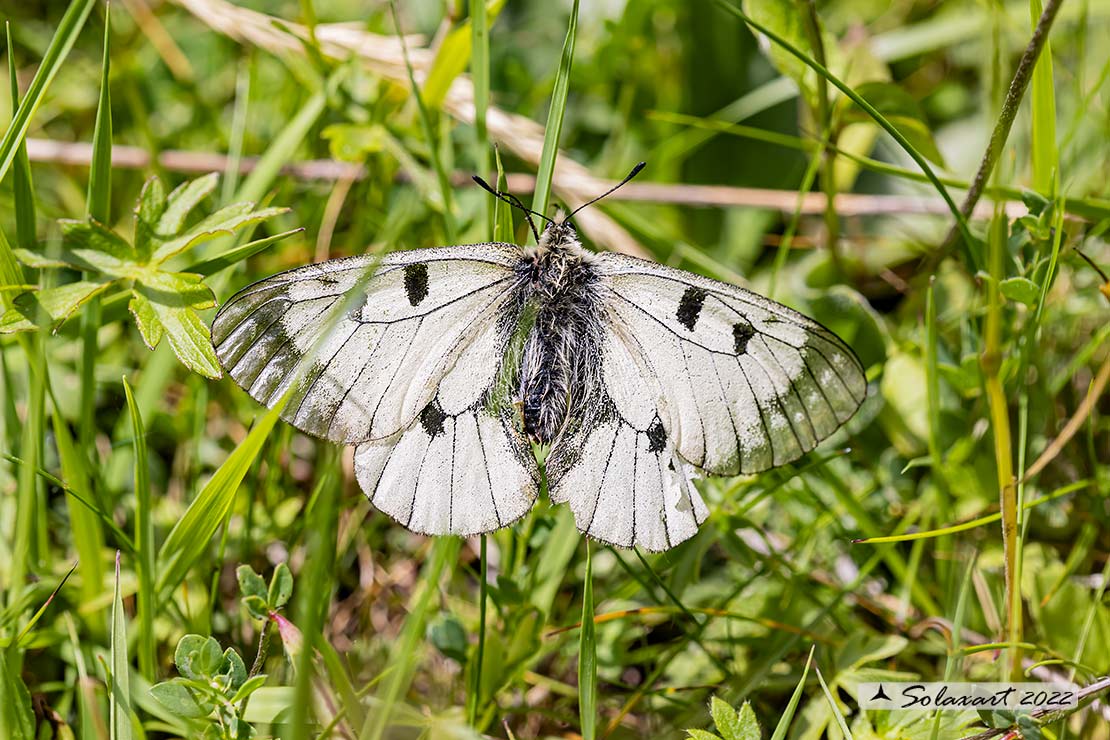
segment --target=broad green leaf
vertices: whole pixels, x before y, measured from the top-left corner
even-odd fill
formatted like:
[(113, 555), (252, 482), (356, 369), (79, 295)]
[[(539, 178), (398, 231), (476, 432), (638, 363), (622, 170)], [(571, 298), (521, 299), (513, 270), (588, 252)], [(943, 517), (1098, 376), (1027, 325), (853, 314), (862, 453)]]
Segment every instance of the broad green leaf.
[(739, 715), (730, 705), (714, 695), (710, 702), (710, 712), (718, 732), (724, 740), (742, 740)]
[(146, 346), (152, 350), (158, 346), (164, 334), (163, 325), (155, 313), (153, 305), (149, 299), (140, 292), (132, 292), (131, 299), (129, 303), (129, 310), (133, 317)]
[(237, 490), (261, 449), (263, 444), (280, 415), (285, 403), (284, 397), (256, 423), (247, 436), (226, 459), (192, 502), (167, 537), (159, 553), (159, 575), (157, 593), (162, 600), (184, 580), (190, 568), (208, 549), (210, 540), (229, 513)]
[(148, 300), (153, 314), (161, 324), (173, 351), (186, 367), (206, 377), (217, 379), (223, 374), (211, 342), (210, 330), (197, 313), (187, 302), (187, 298), (181, 295), (152, 290), (146, 286), (137, 286), (136, 290)]
[(183, 234), (162, 244), (153, 253), (152, 261), (158, 264), (199, 244), (222, 234), (232, 234), (237, 230), (287, 212), (288, 208), (271, 207), (254, 211), (254, 203), (244, 202), (227, 206), (210, 215)]
[(428, 638), (432, 645), (444, 655), (463, 665), (467, 663), (468, 643), (466, 633), (457, 618), (450, 613), (439, 617), (430, 624), (428, 630)]
[(746, 701), (739, 711), (739, 723), (738, 727), (737, 740), (761, 740), (762, 735), (760, 726), (751, 705), (750, 701)]
[(167, 238), (175, 236), (183, 229), (189, 213), (206, 197), (215, 190), (219, 177), (219, 173), (211, 173), (199, 178), (183, 183), (176, 188), (168, 197), (166, 206), (155, 227), (155, 234), (162, 238)]
[[(945, 163), (934, 139), (928, 122), (919, 104), (901, 86), (888, 82), (867, 82), (856, 86), (856, 92), (898, 129), (914, 148), (931, 161), (943, 167)], [(849, 100), (844, 99), (845, 107), (842, 120), (845, 125), (862, 122), (872, 125), (873, 121), (871, 116)]]
[(1040, 296), (1040, 287), (1032, 281), (1023, 277), (1012, 277), (1000, 281), (998, 287), (1003, 296), (1010, 300), (1022, 303), (1028, 306), (1032, 306), (1036, 304)]
[(90, 219), (81, 221), (69, 220), (59, 221), (65, 241), (62, 259), (78, 269), (104, 273), (112, 277), (133, 277), (137, 268), (137, 255), (128, 242), (106, 226)]
[(157, 230), (158, 223), (167, 207), (165, 188), (160, 178), (152, 176), (145, 183), (135, 207), (135, 248), (139, 261), (146, 264), (159, 241)]
[(388, 133), (382, 124), (334, 124), (325, 128), (321, 134), (329, 143), (329, 151), (334, 158), (347, 162), (362, 162), (368, 156), (382, 151), (388, 140)]
[(202, 276), (196, 274), (171, 272), (156, 270), (146, 270), (138, 278), (138, 284), (144, 294), (154, 302), (162, 301), (171, 305), (184, 305), (198, 311), (216, 306), (214, 294), (209, 286), (204, 283)]
[(238, 704), (264, 685), (267, 679), (267, 675), (257, 675), (248, 679), (238, 688), (236, 692), (230, 699), (231, 704)]
[(293, 578), (288, 566), (284, 563), (279, 563), (276, 567), (269, 587), (267, 601), (269, 606), (274, 609), (279, 608), (289, 601), (293, 588)]
[(127, 629), (120, 588), (120, 554), (118, 550), (116, 554), (114, 595), (111, 613), (111, 634), (110, 657), (111, 672), (110, 705), (110, 740), (129, 740), (132, 736), (130, 688), (130, 670), (127, 652)]
[[(424, 99), (430, 107), (440, 108), (452, 83), (466, 68), (471, 56), (473, 38), (471, 22), (468, 18), (451, 30), (440, 44), (423, 86)], [(486, 5), (487, 23), (492, 23), (505, 4), (505, 0), (493, 0)]]
[[(813, 51), (796, 0), (743, 0), (742, 6), (745, 13), (812, 57)], [(816, 75), (801, 61), (776, 45), (769, 43), (766, 38), (757, 34), (761, 49), (779, 72), (796, 83), (808, 105), (816, 108)], [(832, 47), (826, 43), (826, 52)]]
[(218, 641), (213, 637), (194, 634), (187, 634), (180, 639), (175, 652), (174, 661), (179, 673), (186, 678), (201, 680), (211, 678), (219, 671), (224, 658)]
[(261, 599), (266, 600), (268, 588), (265, 580), (248, 565), (244, 564), (239, 566), (236, 570), (236, 574), (241, 594), (244, 596), (255, 596)]
[(268, 619), (269, 615), (269, 609), (264, 597), (253, 595), (248, 595), (241, 599), (244, 606), (253, 618), (263, 620)]
[(8, 663), (6, 651), (0, 649), (0, 726), (4, 731), (4, 736), (13, 740), (35, 740), (35, 720), (29, 692), (17, 671), (12, 670)]
[(208, 716), (214, 708), (213, 702), (202, 692), (193, 687), (190, 681), (176, 676), (168, 681), (156, 684), (150, 688), (151, 695), (170, 711), (177, 716), (189, 719), (200, 719)]
[(57, 287), (23, 293), (15, 298), (12, 306), (0, 316), (0, 334), (34, 330), (39, 327), (49, 328), (54, 332), (85, 303), (91, 298), (112, 286), (112, 282), (101, 283), (81, 281)]
[(233, 691), (238, 689), (247, 679), (247, 669), (243, 660), (237, 651), (229, 647), (224, 651), (219, 669), (219, 674), (228, 678), (228, 687)]

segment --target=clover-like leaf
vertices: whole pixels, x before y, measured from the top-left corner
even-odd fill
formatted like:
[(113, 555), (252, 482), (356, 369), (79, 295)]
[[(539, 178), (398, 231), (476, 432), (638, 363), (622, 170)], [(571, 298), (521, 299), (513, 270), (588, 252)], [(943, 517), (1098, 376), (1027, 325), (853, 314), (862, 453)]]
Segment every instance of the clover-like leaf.
[(219, 671), (224, 658), (218, 642), (215, 638), (194, 634), (186, 634), (179, 642), (175, 651), (175, 664), (179, 672), (186, 678), (204, 680), (211, 678)]
[(211, 714), (215, 704), (210, 697), (193, 681), (178, 677), (166, 681), (156, 684), (150, 688), (151, 695), (171, 712), (177, 716), (189, 719), (197, 719), (206, 717)]
[(293, 587), (293, 578), (289, 569), (285, 563), (279, 563), (276, 567), (270, 583), (267, 598), (267, 602), (270, 609), (275, 610), (287, 603), (291, 595)]
[(269, 607), (264, 597), (258, 596), (253, 594), (241, 598), (241, 602), (253, 618), (263, 620), (269, 618)]

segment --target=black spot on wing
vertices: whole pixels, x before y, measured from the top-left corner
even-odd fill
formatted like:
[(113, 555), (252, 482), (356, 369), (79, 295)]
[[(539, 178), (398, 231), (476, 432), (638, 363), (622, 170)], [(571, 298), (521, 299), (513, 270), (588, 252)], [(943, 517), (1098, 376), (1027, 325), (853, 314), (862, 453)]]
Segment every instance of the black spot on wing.
[(681, 298), (676, 313), (676, 318), (686, 329), (693, 331), (699, 317), (705, 299), (707, 295), (707, 291), (701, 288), (691, 286), (686, 289)]
[(433, 438), (444, 432), (444, 422), (447, 417), (437, 401), (433, 400), (420, 413), (420, 422), (423, 429), (429, 436)]
[(415, 263), (404, 266), (404, 284), (407, 297), (412, 306), (418, 305), (428, 294), (428, 273), (427, 266), (422, 263)]
[(649, 442), (648, 451), (654, 453), (659, 453), (664, 450), (667, 437), (664, 429), (659, 418), (656, 417), (646, 431)]
[(746, 354), (748, 342), (754, 337), (756, 332), (753, 326), (742, 318), (740, 321), (733, 325), (734, 350), (737, 355)]

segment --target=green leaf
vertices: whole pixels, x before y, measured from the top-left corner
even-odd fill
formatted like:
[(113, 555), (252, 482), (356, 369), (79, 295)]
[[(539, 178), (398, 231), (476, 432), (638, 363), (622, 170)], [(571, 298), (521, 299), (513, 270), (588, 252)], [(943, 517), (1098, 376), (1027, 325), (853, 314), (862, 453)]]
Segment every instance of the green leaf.
[(710, 702), (710, 712), (715, 724), (716, 728), (724, 740), (742, 740), (739, 715), (730, 705), (714, 695)]
[(1000, 281), (998, 287), (1001, 293), (1009, 300), (1019, 302), (1029, 306), (1035, 305), (1040, 297), (1040, 288), (1035, 282), (1023, 277), (1012, 277)]
[(55, 331), (83, 305), (92, 297), (104, 291), (114, 283), (110, 282), (99, 283), (83, 281), (79, 281), (61, 286), (23, 293), (14, 299), (12, 307), (0, 315), (0, 334), (28, 331), (40, 327)]
[(246, 259), (261, 251), (272, 244), (294, 234), (303, 232), (305, 228), (298, 228), (249, 242), (241, 246), (233, 248), (212, 258), (201, 261), (186, 268), (185, 272), (209, 276)]
[(219, 671), (224, 659), (219, 643), (215, 638), (196, 634), (188, 634), (179, 639), (174, 658), (175, 664), (180, 674), (187, 678), (199, 680), (206, 680), (216, 675)]
[(753, 709), (752, 709), (750, 701), (746, 701), (741, 708), (739, 712), (739, 724), (737, 736), (737, 740), (761, 740), (761, 729)]
[(135, 509), (133, 540), (136, 550), (138, 580), (137, 613), (139, 618), (138, 643), (139, 667), (145, 676), (154, 676), (155, 666), (154, 603), (153, 594), (154, 572), (154, 559), (153, 526), (151, 516), (151, 490), (148, 471), (148, 456), (145, 429), (140, 411), (126, 377), (123, 383), (128, 410), (131, 417), (135, 466), (134, 483)]
[(210, 715), (215, 706), (212, 700), (203, 692), (194, 687), (192, 682), (184, 678), (176, 677), (165, 682), (158, 683), (151, 687), (150, 692), (153, 697), (175, 715), (187, 719), (200, 719)]
[(107, 223), (110, 219), (112, 144), (113, 137), (109, 78), (110, 68), (110, 13), (105, 11), (99, 98), (93, 136), (93, 146), (87, 195), (86, 207), (88, 217)]
[(237, 690), (246, 681), (248, 673), (243, 659), (235, 649), (229, 647), (224, 651), (222, 661), (218, 673), (228, 678), (228, 685), (230, 689)]
[(596, 733), (597, 706), (597, 667), (592, 574), (592, 562), (590, 541), (586, 540), (586, 559), (582, 601), (582, 614), (579, 645), (578, 664), (578, 686), (580, 723), (583, 740), (594, 740)]
[(139, 261), (145, 264), (149, 259), (160, 240), (157, 231), (158, 223), (167, 206), (165, 189), (161, 179), (156, 176), (151, 176), (145, 183), (135, 207), (135, 248)]
[(254, 692), (263, 686), (267, 679), (267, 675), (256, 675), (243, 682), (236, 692), (229, 700), (232, 704), (238, 704), (247, 698)]
[[(910, 144), (929, 160), (943, 167), (945, 163), (934, 139), (928, 122), (918, 102), (900, 86), (889, 82), (868, 82), (858, 85), (855, 89), (857, 93), (899, 130)], [(843, 99), (847, 107), (842, 118), (844, 124), (863, 122), (872, 123), (872, 117), (860, 107), (849, 100)]]
[[(222, 371), (211, 343), (210, 330), (197, 313), (197, 309), (209, 308), (215, 304), (211, 289), (196, 275), (152, 271), (143, 275), (142, 280), (135, 288), (135, 293), (143, 297), (147, 303), (136, 306), (146, 313), (143, 320), (149, 320), (150, 314), (160, 323), (174, 352), (186, 367), (206, 377), (215, 379), (221, 377)], [(136, 312), (136, 321), (141, 319)]]
[(276, 567), (268, 591), (267, 602), (271, 610), (275, 610), (285, 605), (288, 601), (291, 595), (293, 587), (293, 577), (286, 563), (279, 563)]
[(287, 212), (288, 208), (272, 207), (254, 211), (254, 203), (244, 202), (226, 206), (202, 220), (182, 235), (169, 240), (160, 245), (153, 253), (152, 261), (158, 264), (199, 244), (223, 234), (232, 234), (237, 230)]
[(110, 657), (111, 671), (110, 706), (110, 740), (129, 740), (132, 736), (130, 692), (130, 671), (127, 653), (127, 630), (120, 589), (120, 554), (117, 549), (116, 555), (114, 595), (111, 616), (111, 634)]
[(167, 203), (155, 227), (155, 233), (163, 239), (175, 236), (183, 229), (189, 213), (205, 198), (216, 189), (219, 177), (218, 173), (213, 172), (209, 174), (181, 184), (168, 196)]
[(698, 729), (687, 729), (688, 737), (694, 740), (723, 740), (719, 736), (711, 732), (702, 729)]
[[(795, 0), (743, 0), (742, 5), (744, 12), (753, 19), (774, 32), (811, 57), (815, 56), (805, 30), (804, 21)], [(772, 64), (779, 72), (796, 83), (808, 105), (812, 108), (816, 107), (815, 76), (805, 64), (789, 53), (778, 46), (767, 42), (765, 38), (759, 36), (761, 50), (765, 53)]]
[[(473, 37), (470, 18), (449, 31), (440, 44), (423, 86), (424, 99), (430, 107), (440, 108), (454, 79), (465, 70), (470, 59), (472, 49)], [(505, 4), (505, 0), (493, 0), (486, 5), (487, 22), (491, 24)]]
[(467, 655), (469, 646), (465, 631), (456, 617), (450, 614), (445, 614), (440, 616), (429, 625), (428, 632), (429, 641), (444, 655), (463, 665), (467, 663)]
[(20, 248), (14, 248), (10, 251), (17, 258), (19, 262), (28, 267), (38, 269), (47, 268), (68, 267), (68, 263), (59, 259), (46, 257), (28, 249)]
[(264, 597), (251, 594), (240, 599), (247, 611), (253, 618), (264, 620), (269, 618), (269, 609)]
[(73, 0), (60, 21), (24, 98), (15, 113), (0, 143), (0, 182), (4, 179), (16, 158), (30, 125), (31, 119), (43, 99), (45, 93), (76, 40), (97, 0)]
[(248, 565), (244, 564), (239, 566), (236, 570), (236, 574), (241, 594), (244, 596), (255, 596), (264, 601), (267, 596), (267, 586), (265, 580)]
[(164, 329), (154, 310), (153, 304), (146, 296), (138, 292), (133, 292), (129, 304), (129, 310), (134, 318), (145, 345), (151, 350), (155, 349), (163, 337)]
[(371, 124), (331, 124), (322, 131), (321, 136), (329, 142), (329, 151), (334, 158), (346, 162), (362, 162), (369, 155), (381, 152), (389, 137), (384, 125), (373, 123)]
[(67, 263), (78, 269), (104, 273), (112, 277), (133, 277), (137, 270), (137, 255), (128, 242), (104, 225), (90, 219), (81, 221), (69, 220), (60, 220), (60, 224), (65, 241), (62, 258)]
[(5, 736), (14, 740), (35, 740), (35, 721), (29, 691), (18, 673), (9, 667), (6, 651), (0, 649), (0, 728), (3, 728)]

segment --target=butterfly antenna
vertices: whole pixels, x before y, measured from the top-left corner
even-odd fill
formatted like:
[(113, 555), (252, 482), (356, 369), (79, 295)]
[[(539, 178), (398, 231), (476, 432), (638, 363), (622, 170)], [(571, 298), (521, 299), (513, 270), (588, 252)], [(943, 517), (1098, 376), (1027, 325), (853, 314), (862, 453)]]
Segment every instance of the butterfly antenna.
[(583, 204), (570, 213), (564, 220), (568, 220), (581, 210), (608, 196), (627, 183), (641, 172), (646, 165), (646, 162), (639, 162), (626, 177), (614, 186), (602, 194)]
[(534, 211), (526, 207), (520, 199), (514, 195), (497, 190), (491, 187), (487, 182), (475, 174), (472, 179), (480, 186), (495, 197), (504, 202), (523, 211), (526, 215), (530, 227), (538, 243), (540, 236), (531, 216), (534, 215), (550, 223), (554, 223), (552, 219), (540, 213)]

